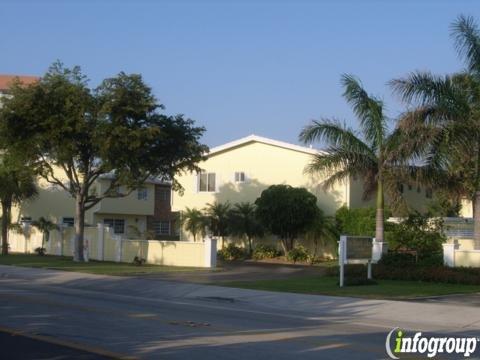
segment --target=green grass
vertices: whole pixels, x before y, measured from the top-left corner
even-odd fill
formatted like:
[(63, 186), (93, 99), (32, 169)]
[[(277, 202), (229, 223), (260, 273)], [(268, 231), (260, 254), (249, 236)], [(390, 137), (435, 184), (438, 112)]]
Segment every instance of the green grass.
[(73, 261), (71, 257), (47, 255), (44, 256), (19, 254), (10, 254), (6, 256), (0, 254), (0, 265), (11, 265), (25, 267), (41, 268), (97, 274), (125, 276), (132, 275), (144, 275), (167, 272), (190, 271), (197, 271), (201, 270), (205, 271), (205, 269), (188, 267), (180, 267), (153, 265), (146, 264), (141, 266), (137, 266), (133, 264), (125, 263), (120, 263), (104, 261), (91, 261), (87, 263), (78, 263)]
[(338, 285), (338, 278), (334, 277), (305, 276), (301, 277), (278, 280), (262, 280), (247, 282), (241, 281), (225, 283), (220, 284), (223, 286), (272, 291), (341, 296), (382, 299), (403, 299), (454, 294), (480, 292), (480, 286), (470, 285), (418, 282), (412, 281), (379, 280), (373, 285), (366, 285), (348, 286), (341, 288)]

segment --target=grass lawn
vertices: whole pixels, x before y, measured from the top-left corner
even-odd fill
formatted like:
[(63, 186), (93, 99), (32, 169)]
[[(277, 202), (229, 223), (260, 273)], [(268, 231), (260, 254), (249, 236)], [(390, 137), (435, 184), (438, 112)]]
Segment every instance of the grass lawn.
[(137, 266), (133, 264), (101, 261), (91, 261), (87, 263), (81, 263), (73, 262), (72, 257), (55, 256), (51, 255), (39, 256), (35, 254), (10, 254), (6, 256), (0, 254), (0, 265), (9, 265), (60, 270), (80, 272), (96, 274), (127, 276), (128, 275), (141, 275), (167, 272), (190, 271), (209, 271), (205, 269), (188, 267), (180, 267), (153, 265), (146, 264), (141, 266)]
[(378, 284), (368, 285), (348, 286), (341, 288), (337, 285), (338, 281), (337, 277), (306, 276), (279, 280), (262, 280), (247, 282), (239, 281), (220, 284), (224, 286), (260, 290), (313, 294), (317, 294), (339, 296), (345, 296), (382, 299), (405, 299), (419, 297), (480, 292), (480, 286), (471, 285), (449, 284), (410, 281), (378, 280)]

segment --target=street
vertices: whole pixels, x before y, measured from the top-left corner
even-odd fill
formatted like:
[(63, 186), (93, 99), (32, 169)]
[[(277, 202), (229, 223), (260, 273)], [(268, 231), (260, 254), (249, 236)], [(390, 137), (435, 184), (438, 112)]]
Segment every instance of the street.
[[(385, 359), (385, 339), (388, 332), (397, 325), (407, 329), (446, 333), (477, 334), (480, 317), (475, 307), (464, 307), (455, 311), (450, 305), (376, 301), (290, 294), (283, 294), (224, 288), (193, 284), (77, 274), (36, 269), (24, 269), (1, 266), (0, 271), (0, 327), (62, 341), (63, 345), (84, 346), (84, 350), (101, 357), (155, 359), (263, 359), (267, 358), (290, 359), (300, 356), (306, 359)], [(70, 354), (69, 359), (93, 358), (82, 354)], [(418, 313), (407, 316), (416, 308)], [(22, 359), (39, 359), (35, 356)]]

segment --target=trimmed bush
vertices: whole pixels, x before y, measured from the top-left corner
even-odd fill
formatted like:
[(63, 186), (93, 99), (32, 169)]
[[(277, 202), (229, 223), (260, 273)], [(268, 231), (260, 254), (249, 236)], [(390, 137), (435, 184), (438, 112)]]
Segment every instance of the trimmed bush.
[[(470, 268), (460, 267), (454, 268), (442, 266), (406, 266), (402, 267), (388, 266), (380, 264), (375, 264), (372, 269), (373, 273), (373, 278), (377, 280), (393, 280), (416, 281), (473, 285), (480, 285), (480, 268)], [(346, 265), (345, 270), (345, 277), (351, 277), (353, 278), (362, 277), (366, 278), (366, 265)], [(339, 270), (338, 266), (326, 269), (326, 275), (333, 276), (338, 276)]]
[(271, 246), (263, 245), (260, 245), (256, 246), (253, 252), (253, 259), (258, 260), (267, 259), (271, 259), (280, 256), (281, 253), (278, 250)]
[(227, 247), (218, 251), (217, 254), (219, 258), (228, 261), (230, 261), (242, 259), (246, 257), (246, 253), (244, 249), (234, 245), (234, 244), (230, 243)]
[(295, 263), (299, 261), (307, 261), (309, 258), (309, 254), (306, 248), (302, 246), (297, 246), (288, 252), (287, 256), (287, 260), (292, 261)]
[(410, 266), (415, 265), (416, 261), (416, 256), (412, 254), (408, 253), (389, 252), (388, 254), (384, 254), (379, 262), (379, 264), (387, 266), (398, 267)]

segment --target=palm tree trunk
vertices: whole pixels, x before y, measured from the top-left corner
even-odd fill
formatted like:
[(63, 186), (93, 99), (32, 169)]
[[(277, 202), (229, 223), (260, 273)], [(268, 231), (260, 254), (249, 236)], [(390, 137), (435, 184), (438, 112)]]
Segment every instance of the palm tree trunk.
[(76, 211), (75, 228), (74, 251), (74, 261), (79, 262), (84, 262), (84, 236), (85, 214), (85, 209), (84, 209), (82, 196), (78, 195), (76, 199)]
[(8, 203), (2, 202), (2, 255), (8, 255), (9, 248), (8, 243), (8, 234), (10, 222), (10, 207)]
[(376, 213), (376, 219), (375, 240), (378, 242), (384, 242), (384, 203), (383, 184), (383, 180), (378, 180), (377, 190)]
[(474, 231), (474, 247), (476, 250), (480, 250), (480, 191), (476, 191), (475, 193), (473, 209)]

